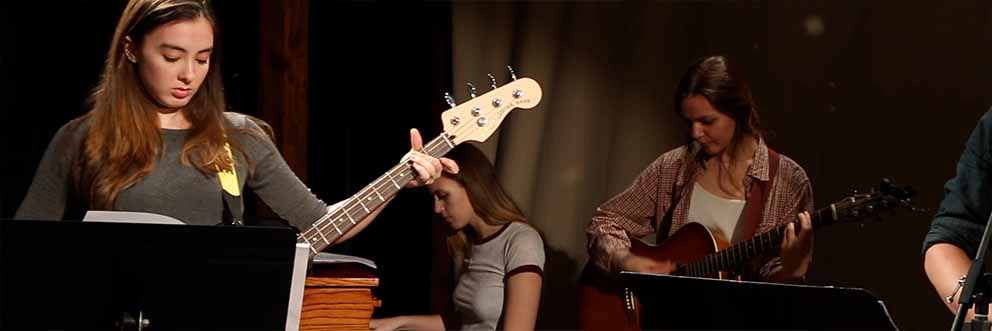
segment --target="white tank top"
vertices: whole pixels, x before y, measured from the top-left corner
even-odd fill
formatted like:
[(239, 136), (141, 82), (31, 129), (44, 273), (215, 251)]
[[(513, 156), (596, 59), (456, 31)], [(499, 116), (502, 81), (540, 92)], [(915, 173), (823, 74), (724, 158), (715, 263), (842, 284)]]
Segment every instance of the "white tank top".
[(712, 232), (714, 236), (718, 236), (729, 242), (735, 242), (739, 240), (738, 226), (746, 201), (742, 200), (728, 199), (717, 196), (707, 191), (699, 183), (694, 183), (688, 214), (688, 221), (699, 223), (703, 225)]

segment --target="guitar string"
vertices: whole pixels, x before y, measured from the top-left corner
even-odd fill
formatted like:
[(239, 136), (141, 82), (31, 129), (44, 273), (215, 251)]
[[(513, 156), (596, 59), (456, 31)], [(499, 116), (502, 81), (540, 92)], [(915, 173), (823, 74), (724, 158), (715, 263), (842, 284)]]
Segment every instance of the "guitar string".
[[(381, 195), (378, 184), (383, 178), (388, 178), (395, 183), (395, 179), (396, 175), (389, 175), (397, 171), (401, 171), (399, 175), (404, 183), (408, 181), (407, 177), (412, 174), (412, 169), (397, 169), (404, 164), (398, 164), (385, 175), (381, 176), (374, 182), (367, 186), (351, 197), (348, 200), (339, 210), (343, 210), (349, 217), (348, 221), (352, 222), (354, 218), (351, 212), (353, 208), (362, 205), (364, 210), (369, 208), (361, 202), (363, 199), (354, 199), (360, 196), (364, 198), (363, 193), (371, 188), (377, 195)], [(331, 240), (327, 240), (328, 226), (334, 226), (339, 233), (338, 236), (344, 234), (337, 225), (338, 221), (332, 219), (338, 217), (340, 213), (336, 213), (332, 212), (325, 215), (312, 224), (311, 228), (305, 231), (299, 237), (310, 244), (311, 238), (317, 242), (322, 241), (329, 246)], [(426, 147), (432, 155), (437, 153), (436, 147), (444, 148), (446, 146), (453, 149), (453, 145), (443, 134), (428, 143)], [(453, 131), (457, 134), (450, 137), (455, 137), (467, 132), (478, 129), (470, 125), (463, 125)], [(483, 114), (478, 115), (481, 118), (486, 118), (494, 112), (500, 111), (502, 108), (492, 108), (486, 107), (487, 111)], [(312, 230), (316, 230), (321, 237), (317, 240), (316, 236), (312, 235)], [(330, 225), (323, 223), (331, 218)], [(337, 219), (346, 226), (344, 219)], [(511, 110), (518, 107), (510, 107), (503, 110)], [(508, 85), (500, 89), (509, 90)], [(362, 217), (360, 209), (357, 216)], [(379, 206), (374, 206), (369, 211), (373, 210)], [(507, 100), (514, 100), (517, 98), (507, 98)], [(368, 196), (369, 200), (373, 201), (371, 196)], [(382, 184), (387, 187), (390, 185)], [(337, 236), (331, 235), (336, 239)], [(439, 157), (443, 155), (436, 155)]]
[[(346, 203), (333, 212), (326, 214), (313, 223), (310, 228), (305, 231), (299, 237), (312, 245), (310, 238), (316, 238), (311, 232), (316, 229), (321, 238), (318, 242), (323, 242), (328, 246), (333, 240), (328, 239), (326, 235), (330, 226), (334, 226), (340, 232), (338, 236), (342, 235), (345, 231), (341, 231), (335, 218), (339, 219), (343, 224), (345, 220), (339, 218), (341, 213), (337, 213), (337, 211), (342, 211), (350, 216), (348, 221), (354, 220), (351, 210), (360, 205), (364, 205), (358, 197), (364, 198), (363, 193), (371, 188), (371, 190), (381, 195), (379, 186), (384, 186), (389, 187), (388, 183), (377, 185), (382, 179), (390, 178), (390, 181), (395, 181), (395, 176), (398, 175), (402, 178), (405, 186), (407, 176), (412, 174), (412, 169), (404, 162), (396, 165), (385, 174), (381, 176), (348, 199)], [(425, 147), (430, 155), (434, 155), (441, 148), (448, 147), (453, 148), (453, 143), (449, 146), (450, 140), (443, 136), (446, 132), (443, 133), (429, 142)], [(478, 129), (467, 122), (454, 130), (455, 135), (448, 136), (455, 137)], [(493, 108), (485, 107), (489, 110), (477, 117), (482, 118), (486, 118), (493, 113), (500, 111), (501, 108)], [(369, 214), (373, 210), (380, 206), (375, 206), (369, 210)], [(397, 171), (401, 171), (400, 174), (390, 175)], [(518, 107), (510, 107), (505, 110), (511, 110)], [(399, 169), (400, 167), (404, 167), (406, 171)], [(328, 219), (330, 224), (324, 224)], [(368, 205), (361, 209), (368, 209)], [(363, 216), (359, 211), (359, 217)], [(436, 155), (437, 157), (444, 156), (443, 155)], [(379, 202), (384, 203), (385, 199)], [(337, 236), (331, 235), (336, 239)]]
[[(347, 202), (333, 212), (325, 214), (325, 215), (312, 224), (311, 228), (304, 232), (308, 235), (300, 237), (316, 237), (312, 234), (310, 234), (311, 230), (316, 230), (321, 236), (320, 240), (329, 245), (332, 240), (327, 239), (328, 229), (332, 226), (339, 230), (337, 219), (346, 226), (345, 219), (339, 217), (345, 212), (348, 216), (348, 222), (356, 218), (352, 214), (353, 209), (360, 204), (365, 192), (370, 190), (381, 194), (380, 190), (382, 186), (389, 187), (390, 181), (397, 186), (401, 183), (396, 183), (397, 175), (404, 186), (408, 180), (407, 177), (413, 173), (406, 161), (393, 166), (386, 174), (381, 176), (354, 195), (348, 198)], [(448, 144), (441, 135), (427, 143), (424, 148), (429, 154), (434, 155)], [(363, 214), (359, 210), (359, 223)], [(329, 224), (324, 224), (326, 220), (330, 220)], [(370, 211), (379, 207), (375, 205)], [(342, 235), (344, 231), (337, 235)], [(331, 235), (336, 239), (337, 236)], [(382, 182), (388, 178), (388, 181)]]
[[(788, 224), (784, 224), (775, 227), (771, 230), (714, 254), (707, 256), (702, 260), (690, 263), (687, 265), (690, 270), (695, 269), (699, 269), (701, 265), (703, 270), (702, 274), (707, 274), (720, 271), (720, 264), (725, 268), (733, 262), (738, 262), (743, 258), (751, 258), (758, 255), (758, 251), (765, 251), (779, 246), (786, 230)], [(814, 211), (811, 220), (814, 229), (821, 226), (826, 222), (830, 221), (823, 215), (830, 207), (826, 207)], [(755, 249), (748, 250), (748, 245)], [(754, 251), (753, 255), (750, 251)]]
[[(335, 210), (324, 215), (316, 221), (312, 223), (311, 227), (300, 236), (310, 244), (310, 238), (316, 238), (311, 232), (316, 231), (320, 235), (319, 242), (329, 245), (333, 240), (329, 239), (325, 233), (329, 233), (328, 229), (332, 226), (339, 230), (338, 223), (334, 219), (340, 220), (343, 224), (346, 220), (342, 218), (343, 214), (347, 214), (347, 221), (355, 220), (356, 224), (362, 220), (360, 218), (356, 220), (352, 211), (360, 205), (364, 205), (362, 201), (370, 191), (382, 196), (382, 187), (388, 188), (391, 182), (397, 186), (401, 184), (396, 182), (396, 177), (399, 176), (403, 186), (408, 180), (405, 178), (411, 173), (403, 172), (403, 168), (409, 171), (409, 166), (406, 162), (401, 162), (379, 177), (374, 181), (364, 187), (354, 195), (348, 198), (344, 204)], [(430, 151), (436, 152), (437, 147), (444, 145), (440, 144), (429, 144), (424, 148)], [(341, 235), (346, 231), (342, 231), (336, 236), (332, 235), (333, 239)], [(379, 203), (385, 203), (387, 193)], [(380, 206), (376, 205), (369, 209), (370, 212)], [(357, 216), (362, 217), (361, 211)], [(440, 140), (436, 138), (431, 142)], [(366, 205), (363, 210), (369, 207)], [(324, 224), (329, 220), (328, 224)]]

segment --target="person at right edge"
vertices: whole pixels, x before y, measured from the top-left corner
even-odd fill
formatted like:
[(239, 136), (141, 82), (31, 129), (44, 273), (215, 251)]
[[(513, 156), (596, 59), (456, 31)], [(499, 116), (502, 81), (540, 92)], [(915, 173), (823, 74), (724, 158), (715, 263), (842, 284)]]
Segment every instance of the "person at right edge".
[[(941, 299), (952, 313), (957, 313), (960, 290), (956, 289), (959, 279), (967, 274), (971, 264), (971, 259), (976, 255), (989, 215), (992, 210), (992, 182), (990, 178), (992, 161), (992, 109), (982, 116), (967, 142), (956, 167), (956, 175), (944, 185), (945, 196), (933, 220), (923, 243), (924, 267), (929, 280)], [(974, 311), (973, 307), (968, 313), (965, 321), (973, 319)], [(951, 296), (954, 291), (953, 301), (949, 303), (943, 298)]]

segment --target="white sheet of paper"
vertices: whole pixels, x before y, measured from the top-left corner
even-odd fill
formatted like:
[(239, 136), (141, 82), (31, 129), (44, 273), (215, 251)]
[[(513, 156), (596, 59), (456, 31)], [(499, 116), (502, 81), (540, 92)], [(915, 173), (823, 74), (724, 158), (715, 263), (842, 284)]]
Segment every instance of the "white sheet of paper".
[(316, 264), (322, 264), (345, 263), (359, 263), (367, 266), (373, 269), (377, 269), (376, 264), (372, 261), (368, 259), (363, 258), (354, 256), (330, 253), (322, 252), (314, 256), (313, 263)]
[(302, 314), (302, 308), (305, 285), (307, 268), (310, 250), (310, 245), (305, 243), (297, 243), (295, 251), (294, 264), (289, 301), (288, 313), (286, 321), (286, 331), (298, 331), (300, 322)]
[(140, 212), (89, 210), (84, 216), (83, 221), (90, 222), (105, 222), (128, 223), (155, 224), (186, 224), (172, 217), (159, 214)]

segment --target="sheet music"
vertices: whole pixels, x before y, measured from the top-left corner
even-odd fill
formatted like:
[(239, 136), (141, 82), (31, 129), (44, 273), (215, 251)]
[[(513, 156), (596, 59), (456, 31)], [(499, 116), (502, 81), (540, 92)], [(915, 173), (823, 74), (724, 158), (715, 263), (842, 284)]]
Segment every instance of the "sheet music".
[(898, 327), (895, 323), (883, 300), (877, 300), (877, 301), (886, 317), (896, 331), (900, 331)]
[(181, 225), (186, 223), (172, 217), (164, 215), (144, 212), (113, 211), (89, 210), (83, 217), (83, 221), (91, 222), (105, 222), (128, 223), (153, 224), (176, 224)]
[(313, 260), (313, 264), (322, 264), (345, 263), (359, 263), (369, 267), (373, 269), (377, 269), (376, 264), (372, 261), (368, 259), (363, 258), (354, 256), (322, 252), (316, 255)]
[(307, 266), (310, 250), (310, 245), (303, 243), (298, 243), (295, 250), (294, 267), (293, 271), (286, 325), (285, 331), (297, 331), (299, 328), (300, 320), (302, 316), (302, 310), (303, 298), (305, 290), (305, 285)]

